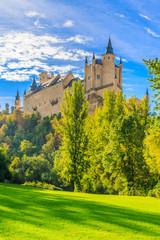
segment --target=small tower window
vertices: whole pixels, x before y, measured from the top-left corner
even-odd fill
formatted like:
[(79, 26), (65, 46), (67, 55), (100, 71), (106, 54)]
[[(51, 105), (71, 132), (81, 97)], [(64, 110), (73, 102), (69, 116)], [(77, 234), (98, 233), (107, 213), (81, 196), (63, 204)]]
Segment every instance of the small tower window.
[(97, 79), (100, 79), (100, 75), (97, 75)]
[(88, 76), (88, 79), (90, 79), (90, 76)]
[(110, 57), (107, 58), (110, 59)]

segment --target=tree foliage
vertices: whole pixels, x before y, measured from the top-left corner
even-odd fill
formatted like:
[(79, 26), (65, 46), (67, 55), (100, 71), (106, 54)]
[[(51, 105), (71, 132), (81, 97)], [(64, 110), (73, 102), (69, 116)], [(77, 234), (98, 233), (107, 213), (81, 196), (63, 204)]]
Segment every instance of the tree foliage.
[(63, 120), (59, 125), (59, 129), (61, 133), (62, 137), (61, 157), (64, 164), (65, 172), (64, 171), (65, 176), (68, 180), (74, 184), (74, 189), (81, 189), (80, 181), (84, 172), (86, 168), (86, 163), (85, 154), (87, 147), (87, 143), (88, 139), (86, 134), (85, 129), (86, 120), (88, 112), (87, 111), (88, 105), (85, 101), (84, 93), (84, 89), (80, 81), (78, 83), (74, 82), (72, 86), (72, 92), (71, 94), (69, 87), (64, 94), (64, 99), (63, 103), (61, 107), (62, 110)]
[(144, 64), (148, 67), (149, 73), (149, 74), (153, 76), (154, 77), (148, 78), (149, 83), (150, 82), (151, 82), (151, 86), (150, 86), (154, 92), (153, 98), (154, 98), (153, 102), (155, 102), (155, 108), (153, 109), (158, 110), (160, 110), (160, 60), (157, 59), (159, 58), (155, 58), (155, 60), (143, 60)]

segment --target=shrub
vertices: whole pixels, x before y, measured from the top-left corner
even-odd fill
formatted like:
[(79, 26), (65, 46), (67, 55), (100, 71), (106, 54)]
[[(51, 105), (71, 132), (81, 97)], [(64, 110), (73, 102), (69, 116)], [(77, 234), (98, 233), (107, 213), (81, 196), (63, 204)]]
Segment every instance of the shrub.
[(151, 197), (153, 197), (160, 198), (160, 182), (158, 182), (156, 186), (151, 190), (148, 192), (148, 196)]
[(34, 187), (47, 189), (52, 190), (56, 190), (63, 191), (63, 189), (59, 187), (57, 187), (54, 185), (49, 184), (45, 182), (35, 181), (37, 182), (34, 181), (32, 182), (26, 182), (23, 184), (22, 185), (26, 186), (30, 186)]

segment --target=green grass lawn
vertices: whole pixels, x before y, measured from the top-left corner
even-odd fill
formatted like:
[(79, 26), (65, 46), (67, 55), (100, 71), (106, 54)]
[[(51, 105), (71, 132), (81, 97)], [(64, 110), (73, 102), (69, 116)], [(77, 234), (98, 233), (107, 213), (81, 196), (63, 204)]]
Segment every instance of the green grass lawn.
[(68, 240), (76, 240), (80, 239), (84, 240), (88, 239), (97, 240), (115, 240), (134, 240), (139, 239), (150, 240), (160, 239), (160, 200), (154, 198), (144, 197), (117, 196), (77, 193), (54, 191), (16, 185), (10, 184), (0, 184), (0, 240), (27, 240), (25, 239), (44, 240), (50, 239), (57, 240), (61, 239)]

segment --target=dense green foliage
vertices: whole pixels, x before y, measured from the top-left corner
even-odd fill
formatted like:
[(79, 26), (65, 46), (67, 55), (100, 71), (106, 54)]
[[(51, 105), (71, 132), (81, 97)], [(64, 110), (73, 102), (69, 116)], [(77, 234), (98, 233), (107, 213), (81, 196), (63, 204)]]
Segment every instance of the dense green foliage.
[[(65, 93), (62, 105), (62, 118), (59, 116), (40, 118), (39, 113), (29, 114), (22, 114), (19, 110), (15, 110), (12, 115), (0, 114), (0, 143), (3, 150), (8, 156), (10, 160), (10, 164), (9, 169), (12, 175), (12, 182), (22, 184), (25, 182), (39, 181), (54, 185), (65, 190), (70, 190), (97, 193), (137, 195), (145, 195), (149, 194), (154, 196), (159, 197), (160, 166), (160, 120), (158, 116), (149, 117), (149, 109), (146, 97), (137, 103), (137, 99), (133, 97), (127, 101), (122, 92), (114, 92), (104, 91), (102, 108), (97, 108), (94, 115), (88, 114), (88, 104), (84, 97), (84, 90), (80, 82), (73, 84), (72, 94), (68, 88)], [(1, 173), (4, 177), (1, 181), (7, 178), (2, 169), (0, 169)]]
[(38, 240), (42, 239), (49, 240), (53, 239), (56, 240), (79, 240), (81, 239), (86, 240), (90, 239), (95, 240), (132, 240), (156, 240), (160, 239), (160, 211), (159, 200), (147, 197), (100, 195), (68, 192), (60, 191), (54, 191), (10, 184), (0, 184), (0, 240)]
[(11, 175), (8, 168), (9, 162), (9, 161), (3, 149), (1, 147), (0, 150), (0, 182), (2, 182), (6, 179), (8, 179), (8, 181), (11, 177)]
[(59, 122), (59, 126), (60, 132), (62, 136), (62, 146), (60, 150), (61, 152), (60, 158), (58, 160), (57, 165), (62, 167), (62, 172), (60, 170), (60, 177), (63, 171), (63, 177), (70, 182), (73, 183), (74, 190), (81, 190), (81, 181), (83, 173), (86, 169), (87, 161), (85, 157), (87, 148), (88, 138), (85, 129), (86, 121), (88, 112), (87, 111), (88, 105), (85, 101), (84, 93), (84, 89), (80, 81), (78, 83), (74, 82), (72, 86), (72, 95), (70, 92), (69, 87), (64, 95), (64, 100), (62, 106), (63, 122)]
[(155, 60), (143, 60), (144, 64), (148, 67), (149, 73), (149, 74), (153, 76), (154, 77), (148, 78), (148, 81), (152, 83), (150, 87), (152, 88), (152, 91), (154, 91), (154, 101), (152, 102), (155, 102), (155, 108), (153, 109), (158, 110), (160, 111), (160, 60), (157, 59), (159, 58), (155, 58)]

